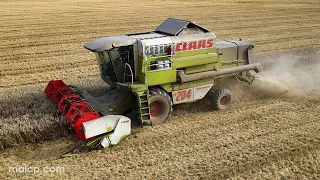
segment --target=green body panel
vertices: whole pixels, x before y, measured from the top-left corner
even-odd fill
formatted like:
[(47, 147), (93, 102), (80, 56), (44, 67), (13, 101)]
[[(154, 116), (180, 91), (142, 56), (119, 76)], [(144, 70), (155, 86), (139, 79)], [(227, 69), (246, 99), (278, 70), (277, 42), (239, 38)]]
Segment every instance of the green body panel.
[(176, 53), (176, 54), (173, 58), (172, 67), (178, 69), (178, 68), (182, 68), (200, 65), (214, 63), (218, 62), (218, 56), (215, 51), (216, 51), (215, 48), (210, 48), (212, 49), (199, 50), (183, 52)]
[(141, 57), (141, 61), (139, 58), (138, 68), (139, 72), (138, 71), (137, 81), (141, 82), (142, 83), (146, 83), (144, 82), (145, 80), (145, 76), (143, 66), (143, 60)]
[(209, 63), (211, 64), (206, 64), (193, 66), (185, 68), (185, 73), (188, 74), (196, 73), (200, 72), (209, 71), (215, 69), (217, 65), (217, 63)]
[(228, 74), (230, 75), (226, 75), (219, 77), (211, 78), (199, 80), (183, 83), (182, 84), (176, 83), (164, 84), (160, 85), (162, 88), (168, 92), (176, 91), (180, 90), (194, 87), (199, 86), (210, 84), (213, 84), (213, 87), (221, 81), (225, 80), (237, 74)]
[(169, 70), (155, 71), (151, 72), (147, 72), (147, 81), (148, 86), (151, 86), (163, 84), (174, 82), (176, 82), (176, 70), (174, 69), (167, 69)]

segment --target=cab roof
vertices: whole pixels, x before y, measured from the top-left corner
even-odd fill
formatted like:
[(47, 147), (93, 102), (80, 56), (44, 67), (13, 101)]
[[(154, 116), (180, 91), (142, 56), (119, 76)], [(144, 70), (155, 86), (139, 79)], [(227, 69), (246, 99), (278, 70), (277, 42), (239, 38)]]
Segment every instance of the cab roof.
[(105, 50), (108, 50), (112, 48), (112, 44), (116, 44), (116, 47), (131, 45), (137, 42), (137, 40), (150, 39), (165, 37), (170, 36), (178, 36), (181, 32), (181, 35), (187, 33), (195, 34), (202, 33), (211, 32), (211, 31), (194, 23), (190, 21), (171, 18), (168, 18), (159, 25), (155, 30), (156, 31), (142, 33), (130, 34), (118, 35), (120, 36), (105, 37), (99, 38), (85, 44), (84, 45), (85, 48), (93, 52), (101, 52)]
[(177, 36), (183, 29), (190, 28), (196, 28), (203, 32), (204, 33), (209, 32), (211, 31), (207, 29), (190, 21), (177, 19), (172, 18), (168, 18), (158, 26), (155, 30), (155, 32), (162, 33), (166, 34), (170, 36)]

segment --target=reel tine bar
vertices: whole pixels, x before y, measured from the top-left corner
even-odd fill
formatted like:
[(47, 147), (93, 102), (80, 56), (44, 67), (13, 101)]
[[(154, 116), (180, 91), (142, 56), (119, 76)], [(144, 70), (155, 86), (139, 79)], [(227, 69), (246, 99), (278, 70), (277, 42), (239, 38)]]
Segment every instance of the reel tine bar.
[[(82, 123), (88, 121), (101, 117), (99, 113), (94, 111), (86, 102), (75, 93), (61, 80), (51, 80), (45, 89), (46, 94), (54, 104), (58, 107), (58, 111), (65, 116), (67, 120), (74, 128), (76, 133), (81, 140), (90, 140), (86, 139), (83, 130)], [(89, 139), (93, 139), (93, 137)]]

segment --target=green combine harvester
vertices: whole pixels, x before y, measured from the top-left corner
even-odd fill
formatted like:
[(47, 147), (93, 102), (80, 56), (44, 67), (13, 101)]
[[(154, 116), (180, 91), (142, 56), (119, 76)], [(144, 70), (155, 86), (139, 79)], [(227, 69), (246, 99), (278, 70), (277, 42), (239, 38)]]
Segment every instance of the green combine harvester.
[[(45, 90), (47, 95), (58, 108), (59, 112), (64, 115), (74, 128), (77, 135), (84, 143), (68, 152), (67, 155), (90, 149), (95, 149), (117, 144), (131, 133), (131, 121), (139, 121), (141, 125), (154, 125), (166, 122), (173, 109), (173, 105), (178, 104), (197, 101), (205, 97), (208, 93), (212, 93), (212, 108), (218, 110), (228, 109), (232, 102), (231, 92), (227, 89), (219, 89), (215, 88), (219, 82), (226, 80), (231, 77), (235, 77), (239, 80), (251, 84), (255, 78), (249, 71), (253, 70), (257, 73), (262, 71), (261, 63), (249, 64), (253, 57), (253, 45), (247, 40), (216, 41), (216, 37), (213, 32), (190, 21), (168, 18), (154, 30), (156, 31), (100, 38), (85, 44), (84, 47), (95, 54), (100, 70), (101, 77), (107, 84), (111, 85), (111, 90), (102, 96), (95, 97), (73, 86), (68, 86), (61, 80), (51, 80)], [(132, 112), (129, 116), (127, 112)]]

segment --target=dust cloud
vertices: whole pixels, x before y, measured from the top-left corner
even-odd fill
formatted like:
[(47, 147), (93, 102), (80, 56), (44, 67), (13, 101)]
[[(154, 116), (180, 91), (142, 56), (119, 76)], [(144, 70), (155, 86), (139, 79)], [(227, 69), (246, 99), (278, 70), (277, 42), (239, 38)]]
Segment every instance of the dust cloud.
[(253, 85), (257, 86), (257, 84), (268, 83), (274, 87), (273, 91), (286, 91), (287, 89), (289, 95), (310, 96), (320, 95), (320, 49), (308, 49), (310, 50), (305, 50), (286, 52), (285, 53), (271, 54), (258, 57), (254, 60), (257, 62), (261, 62), (264, 68), (264, 71), (256, 74), (257, 80)]

